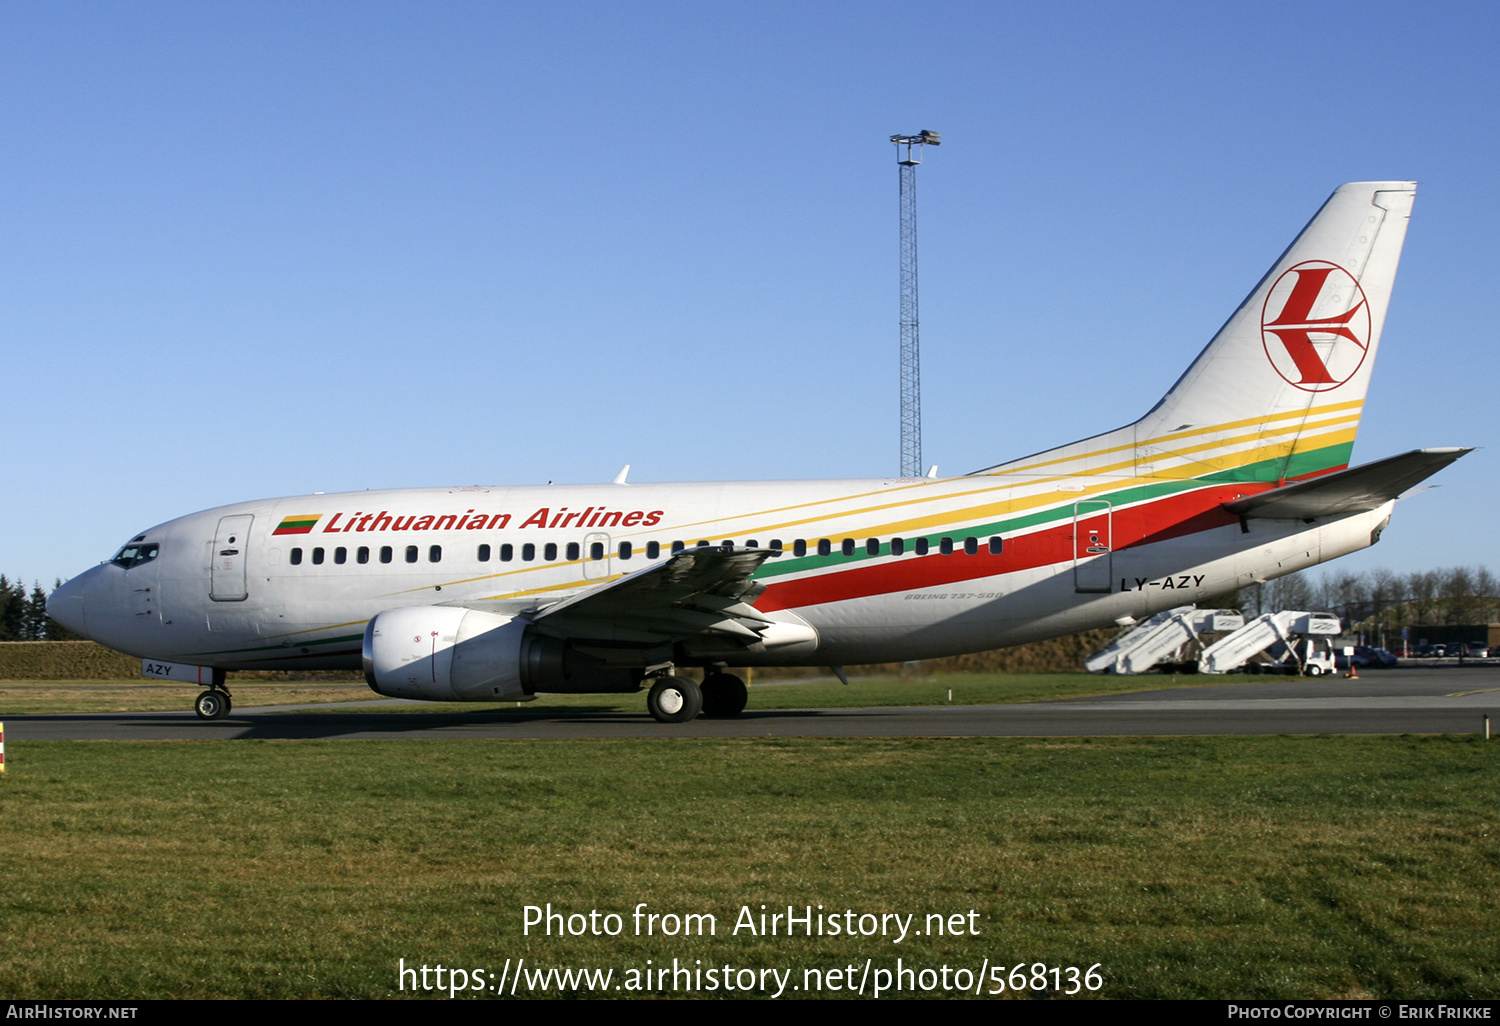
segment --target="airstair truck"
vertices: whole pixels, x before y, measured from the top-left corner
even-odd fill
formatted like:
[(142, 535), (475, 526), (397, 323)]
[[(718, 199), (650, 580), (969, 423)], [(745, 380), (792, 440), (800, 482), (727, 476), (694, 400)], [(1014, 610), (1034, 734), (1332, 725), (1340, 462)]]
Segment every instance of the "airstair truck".
[(1144, 673), (1159, 666), (1180, 665), (1195, 669), (1199, 652), (1207, 642), (1203, 635), (1234, 631), (1243, 625), (1243, 616), (1236, 610), (1199, 610), (1190, 604), (1159, 613), (1116, 638), (1110, 645), (1085, 660), (1085, 668), (1092, 673), (1133, 674)]
[(1342, 633), (1341, 620), (1333, 614), (1302, 611), (1282, 611), (1261, 615), (1204, 650), (1199, 662), (1201, 672), (1215, 674), (1227, 673), (1242, 668), (1251, 673), (1283, 673), (1313, 676), (1331, 674), (1336, 670), (1332, 639)]

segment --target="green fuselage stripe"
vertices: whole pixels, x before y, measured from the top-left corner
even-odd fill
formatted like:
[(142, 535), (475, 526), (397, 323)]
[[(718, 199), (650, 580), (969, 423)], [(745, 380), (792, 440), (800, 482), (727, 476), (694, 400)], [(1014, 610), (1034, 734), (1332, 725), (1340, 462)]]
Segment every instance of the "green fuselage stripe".
[[(1192, 479), (1164, 481), (1087, 496), (1087, 500), (1107, 501), (1115, 508), (1181, 493), (1208, 485), (1243, 482), (1273, 483), (1280, 478), (1293, 478), (1347, 464), (1353, 443), (1343, 443), (1282, 458), (1262, 461)], [(985, 540), (990, 535), (1003, 535), (1046, 524), (1069, 520), (1073, 515), (1073, 505), (1068, 503), (1007, 519), (952, 528), (907, 539), (908, 547), (916, 538), (925, 537), (932, 546), (942, 537), (954, 537), (956, 531)], [(826, 556), (782, 557), (762, 565), (755, 575), (757, 580), (837, 566), (847, 566), (860, 561), (891, 555), (889, 542), (882, 542), (877, 555), (868, 554), (863, 541), (857, 540), (856, 551), (847, 557), (837, 550)]]

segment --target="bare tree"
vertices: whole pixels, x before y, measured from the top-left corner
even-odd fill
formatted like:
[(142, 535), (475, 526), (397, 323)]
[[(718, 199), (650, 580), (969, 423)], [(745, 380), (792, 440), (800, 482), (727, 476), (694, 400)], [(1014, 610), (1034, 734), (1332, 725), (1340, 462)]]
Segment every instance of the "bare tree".
[(1312, 586), (1306, 575), (1301, 572), (1295, 572), (1267, 582), (1264, 591), (1264, 599), (1267, 610), (1306, 610), (1312, 607), (1314, 598)]
[(1407, 577), (1406, 588), (1411, 614), (1410, 621), (1411, 625), (1427, 625), (1436, 622), (1438, 575), (1435, 571), (1413, 572)]
[(1473, 586), (1476, 599), (1476, 623), (1491, 623), (1500, 620), (1500, 595), (1500, 589), (1495, 578), (1486, 567), (1480, 566), (1474, 572), (1474, 581)]

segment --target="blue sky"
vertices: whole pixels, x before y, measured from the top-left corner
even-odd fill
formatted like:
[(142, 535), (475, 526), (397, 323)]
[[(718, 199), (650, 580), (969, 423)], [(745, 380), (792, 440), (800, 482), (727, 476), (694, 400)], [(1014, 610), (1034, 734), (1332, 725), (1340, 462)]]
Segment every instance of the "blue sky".
[[(943, 3), (47, 4), (0, 5), (0, 340), (11, 442), (0, 480), (0, 572), (46, 583), (81, 572), (144, 527), (200, 508), (271, 495), (397, 486), (605, 481), (630, 462), (633, 481), (886, 476), (897, 471), (897, 195), (892, 133), (934, 129), (944, 138), (920, 170), (924, 455), (948, 474), (971, 470), (1133, 420), (1167, 388), (1329, 193), (1345, 180), (1416, 178), (1421, 186), (1355, 459), (1360, 462), (1426, 445), (1491, 445), (1499, 421), (1491, 310), (1497, 277), (1496, 123), (1500, 6), (1489, 4), (947, 4)], [(1482, 448), (1436, 478), (1442, 487), (1402, 504), (1382, 544), (1339, 564), (1351, 568), (1500, 564), (1491, 511), (1500, 502), (1492, 451)]]

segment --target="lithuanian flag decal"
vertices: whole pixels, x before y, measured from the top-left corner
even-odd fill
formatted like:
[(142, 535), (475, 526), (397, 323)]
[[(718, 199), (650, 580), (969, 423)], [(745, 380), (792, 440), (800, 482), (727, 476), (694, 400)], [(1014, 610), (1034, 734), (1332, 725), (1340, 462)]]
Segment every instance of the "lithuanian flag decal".
[(278, 527), (273, 531), (273, 535), (297, 535), (310, 533), (322, 514), (314, 514), (312, 515), (295, 515), (284, 518)]

